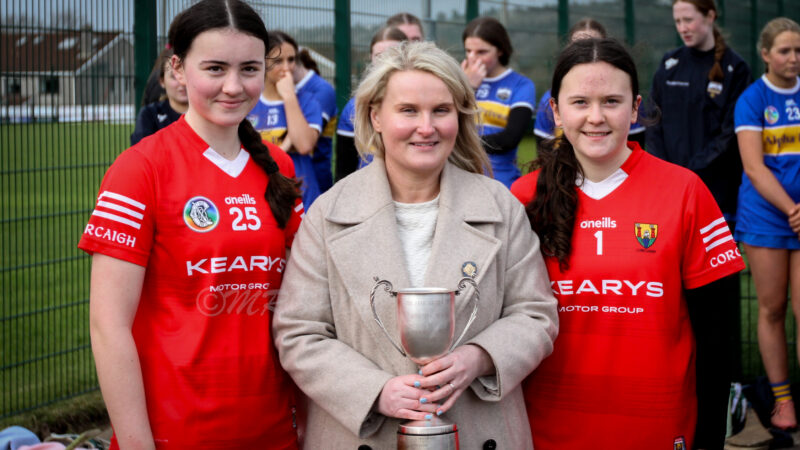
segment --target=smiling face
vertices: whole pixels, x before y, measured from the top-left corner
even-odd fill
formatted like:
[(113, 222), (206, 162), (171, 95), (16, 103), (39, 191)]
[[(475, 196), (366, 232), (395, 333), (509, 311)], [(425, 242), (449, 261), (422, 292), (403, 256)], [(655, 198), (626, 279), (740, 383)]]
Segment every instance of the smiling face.
[(679, 1), (673, 4), (673, 17), (676, 29), (680, 35), (682, 40), (687, 47), (695, 48), (702, 51), (707, 51), (714, 47), (713, 26), (716, 15), (713, 10), (704, 15), (698, 8), (690, 2)]
[(293, 46), (287, 42), (282, 42), (280, 47), (276, 47), (270, 52), (268, 62), (270, 69), (267, 74), (267, 81), (273, 84), (277, 83), (280, 79), (284, 77), (286, 73), (291, 73), (294, 71), (296, 63), (296, 52)]
[(192, 126), (201, 128), (216, 127), (237, 127), (256, 103), (263, 88), (265, 46), (262, 40), (235, 30), (226, 28), (208, 30), (196, 36), (183, 61), (173, 55), (173, 66), (176, 79), (186, 87), (189, 105), (186, 117)]
[(384, 158), (390, 181), (401, 177), (408, 180), (439, 176), (448, 158), (453, 150), (458, 132), (458, 115), (453, 96), (443, 81), (433, 74), (415, 70), (397, 72), (391, 75), (387, 83), (385, 95), (381, 104), (370, 111), (370, 120), (375, 131), (380, 133), (384, 148)]
[(573, 147), (577, 158), (583, 168), (587, 178), (593, 181), (601, 181), (620, 167), (630, 153), (626, 143), (631, 123), (635, 122), (641, 97), (633, 98), (630, 75), (606, 62), (596, 62), (576, 65), (563, 77), (557, 101), (550, 99), (556, 124), (563, 128), (564, 134)]
[(764, 61), (768, 68), (767, 77), (774, 84), (780, 87), (793, 87), (800, 72), (800, 33), (789, 31), (784, 31), (775, 36), (772, 47), (768, 50), (762, 49), (761, 54)]

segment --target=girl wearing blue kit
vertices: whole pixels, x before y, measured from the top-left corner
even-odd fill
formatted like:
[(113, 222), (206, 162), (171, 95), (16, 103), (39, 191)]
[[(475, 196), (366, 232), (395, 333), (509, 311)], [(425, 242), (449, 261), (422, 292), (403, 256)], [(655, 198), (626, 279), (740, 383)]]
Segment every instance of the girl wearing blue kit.
[(800, 77), (800, 25), (788, 18), (775, 18), (764, 27), (759, 40), (760, 52), (766, 66), (766, 73), (746, 89), (737, 102), (735, 112), (735, 127), (745, 174), (739, 192), (735, 238), (743, 244), (749, 261), (759, 303), (758, 330), (759, 349), (776, 401), (771, 424), (782, 429), (796, 428), (797, 424), (788, 378), (786, 337), (784, 327), (787, 302), (787, 284), (790, 288), (796, 318), (800, 304)]
[(296, 93), (310, 94), (319, 104), (323, 121), (322, 132), (318, 140), (312, 159), (320, 191), (324, 192), (333, 185), (332, 170), (332, 159), (333, 139), (337, 124), (337, 113), (336, 94), (332, 85), (319, 75), (319, 68), (306, 47), (302, 48), (297, 55), (301, 64), (296, 64), (293, 73), (293, 77), (296, 82)]
[(531, 80), (509, 68), (509, 60), (513, 50), (508, 33), (500, 22), (490, 17), (481, 17), (469, 22), (462, 35), (462, 41), (465, 48), (466, 58), (462, 63), (462, 68), (475, 92), (479, 110), (479, 133), (482, 138), (484, 148), (489, 156), (494, 177), (508, 187), (521, 175), (517, 163), (517, 149), (522, 138), (528, 130), (536, 102), (535, 87)]
[(312, 156), (322, 129), (323, 118), (319, 105), (310, 94), (303, 92), (296, 92), (292, 74), (296, 63), (297, 45), (289, 35), (279, 31), (269, 33), (271, 48), (268, 60), (269, 64), (265, 79), (265, 86), (259, 101), (248, 116), (255, 129), (260, 132), (265, 141), (278, 145), (291, 156), (295, 166), (296, 177), (302, 181), (303, 202), (306, 211), (320, 194), (320, 190), (312, 160)]

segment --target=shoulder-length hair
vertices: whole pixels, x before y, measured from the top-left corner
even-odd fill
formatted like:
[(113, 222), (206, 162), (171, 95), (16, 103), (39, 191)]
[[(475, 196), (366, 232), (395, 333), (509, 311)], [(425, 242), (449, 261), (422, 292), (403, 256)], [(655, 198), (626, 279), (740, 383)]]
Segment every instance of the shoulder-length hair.
[(385, 97), (388, 81), (394, 73), (404, 71), (420, 71), (432, 74), (444, 82), (452, 96), (457, 109), (459, 129), (454, 148), (449, 158), (450, 162), (463, 169), (475, 173), (484, 173), (490, 169), (488, 157), (483, 149), (476, 127), (477, 106), (473, 92), (465, 75), (459, 64), (447, 53), (428, 42), (405, 42), (400, 45), (386, 50), (370, 64), (355, 94), (355, 115), (354, 122), (356, 147), (361, 155), (370, 154), (383, 159), (386, 151), (381, 136), (373, 127), (369, 112), (380, 107)]

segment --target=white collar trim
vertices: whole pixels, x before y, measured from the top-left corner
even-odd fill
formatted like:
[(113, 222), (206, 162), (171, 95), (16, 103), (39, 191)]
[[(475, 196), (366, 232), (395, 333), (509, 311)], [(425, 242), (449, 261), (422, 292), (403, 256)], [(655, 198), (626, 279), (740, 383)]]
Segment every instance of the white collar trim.
[(778, 87), (771, 83), (765, 74), (761, 77), (768, 88), (777, 93), (782, 94), (788, 95), (792, 95), (796, 93), (800, 90), (800, 77), (796, 77), (795, 81), (795, 85), (791, 88), (782, 88)]
[(592, 199), (599, 200), (610, 194), (620, 186), (627, 178), (628, 174), (619, 168), (607, 178), (599, 182), (594, 182), (590, 180), (586, 179), (581, 180), (580, 175), (576, 181), (576, 183), (584, 193)]
[(513, 71), (510, 67), (508, 69), (499, 75), (495, 77), (491, 78), (484, 78), (483, 81), (486, 82), (492, 82), (497, 81), (505, 77)]
[(237, 156), (233, 160), (229, 160), (223, 157), (212, 148), (209, 147), (208, 149), (204, 151), (203, 156), (227, 174), (233, 178), (237, 178), (242, 173), (248, 162), (250, 157), (248, 152), (241, 148)]

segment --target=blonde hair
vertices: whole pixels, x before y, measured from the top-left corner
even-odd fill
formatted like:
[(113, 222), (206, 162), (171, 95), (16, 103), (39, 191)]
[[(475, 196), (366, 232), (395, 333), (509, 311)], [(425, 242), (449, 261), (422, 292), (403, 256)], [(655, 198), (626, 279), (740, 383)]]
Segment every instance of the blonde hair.
[(758, 45), (760, 50), (770, 50), (774, 44), (774, 41), (777, 36), (783, 32), (788, 31), (800, 34), (800, 25), (791, 19), (784, 17), (778, 17), (768, 22), (761, 31)]
[(476, 125), (477, 106), (473, 92), (461, 67), (450, 55), (428, 42), (406, 42), (382, 52), (368, 67), (355, 95), (354, 137), (357, 150), (362, 157), (366, 154), (372, 154), (377, 157), (384, 158), (385, 150), (381, 135), (373, 127), (369, 112), (380, 107), (385, 95), (389, 79), (395, 72), (416, 70), (432, 74), (444, 82), (452, 96), (457, 110), (459, 128), (454, 148), (448, 160), (458, 167), (473, 173), (489, 173), (490, 167), (489, 159), (481, 144)]

